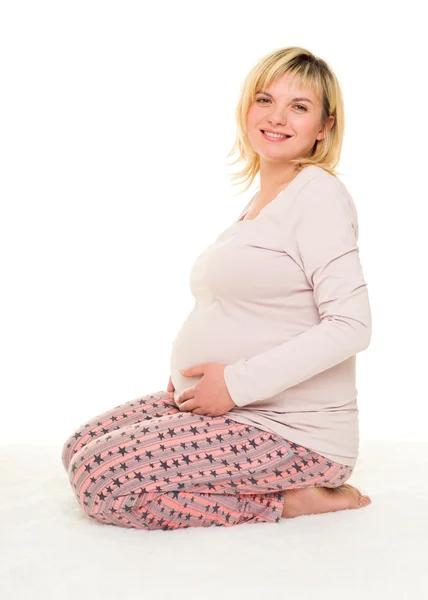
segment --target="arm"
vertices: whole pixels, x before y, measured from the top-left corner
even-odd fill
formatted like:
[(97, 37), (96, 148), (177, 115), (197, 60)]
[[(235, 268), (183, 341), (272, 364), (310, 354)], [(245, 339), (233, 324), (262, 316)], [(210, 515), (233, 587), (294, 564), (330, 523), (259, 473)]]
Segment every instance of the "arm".
[(371, 337), (371, 312), (367, 288), (359, 258), (358, 237), (358, 217), (353, 203), (339, 180), (321, 177), (316, 177), (305, 184), (296, 197), (295, 202), (299, 212), (295, 226), (296, 260), (301, 266), (312, 289), (321, 322), (302, 333), (269, 350), (226, 366), (224, 373), (225, 382), (231, 397), (238, 407), (271, 397), (338, 364), (368, 347)]

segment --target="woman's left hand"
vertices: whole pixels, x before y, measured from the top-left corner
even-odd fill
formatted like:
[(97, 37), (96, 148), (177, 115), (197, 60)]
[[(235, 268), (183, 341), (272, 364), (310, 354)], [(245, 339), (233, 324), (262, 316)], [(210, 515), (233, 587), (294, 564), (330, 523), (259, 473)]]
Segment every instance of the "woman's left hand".
[(225, 414), (236, 406), (229, 393), (224, 378), (224, 370), (227, 365), (213, 362), (207, 362), (178, 371), (184, 376), (193, 377), (200, 375), (203, 377), (194, 386), (187, 389), (181, 393), (177, 400), (181, 412), (189, 411), (195, 414), (214, 416), (220, 416)]

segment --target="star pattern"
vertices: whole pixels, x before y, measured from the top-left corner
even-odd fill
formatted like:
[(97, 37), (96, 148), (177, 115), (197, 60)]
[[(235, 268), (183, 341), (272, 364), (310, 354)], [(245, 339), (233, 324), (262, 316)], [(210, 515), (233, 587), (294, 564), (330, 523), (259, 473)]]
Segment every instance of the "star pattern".
[(73, 492), (87, 516), (102, 523), (137, 529), (173, 529), (190, 527), (231, 526), (243, 523), (280, 522), (286, 489), (316, 486), (339, 487), (351, 476), (354, 467), (337, 463), (307, 448), (257, 427), (233, 421), (228, 415), (213, 417), (180, 411), (165, 390), (127, 402), (96, 417), (73, 433), (63, 446), (62, 461), (67, 472)]

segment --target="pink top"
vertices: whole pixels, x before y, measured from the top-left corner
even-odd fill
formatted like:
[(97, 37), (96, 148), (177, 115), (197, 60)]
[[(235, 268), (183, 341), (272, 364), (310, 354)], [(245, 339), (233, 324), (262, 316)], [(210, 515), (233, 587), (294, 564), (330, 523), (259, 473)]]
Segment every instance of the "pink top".
[[(371, 313), (367, 287), (359, 258), (357, 210), (343, 182), (320, 167), (312, 165), (303, 169), (254, 219), (237, 221), (219, 235), (195, 261), (190, 274), (190, 287), (196, 303), (174, 340), (170, 360), (171, 378), (175, 388), (174, 398), (202, 377), (182, 377), (179, 369), (210, 361), (225, 364), (224, 379), (231, 397), (237, 406), (227, 413), (227, 418), (269, 431), (342, 464), (355, 466), (359, 450), (359, 430), (356, 382), (356, 354), (368, 348), (371, 337)], [(251, 199), (240, 216), (245, 215)]]

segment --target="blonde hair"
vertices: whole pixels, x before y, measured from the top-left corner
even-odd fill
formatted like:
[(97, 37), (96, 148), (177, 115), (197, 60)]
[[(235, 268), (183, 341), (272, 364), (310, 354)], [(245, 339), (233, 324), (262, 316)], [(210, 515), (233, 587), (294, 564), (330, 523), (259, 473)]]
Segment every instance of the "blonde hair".
[(229, 157), (238, 151), (239, 155), (232, 165), (242, 160), (245, 164), (240, 171), (231, 176), (232, 180), (240, 179), (238, 183), (248, 183), (242, 193), (248, 190), (260, 169), (260, 159), (250, 144), (247, 134), (246, 120), (249, 108), (254, 100), (257, 91), (270, 85), (273, 80), (287, 73), (291, 74), (294, 81), (300, 86), (313, 90), (322, 103), (322, 123), (325, 125), (329, 115), (333, 115), (335, 119), (332, 128), (326, 127), (324, 138), (316, 141), (310, 155), (290, 160), (298, 171), (310, 165), (315, 165), (324, 169), (332, 175), (337, 176), (336, 167), (339, 161), (344, 131), (344, 105), (340, 86), (337, 78), (328, 64), (302, 47), (287, 47), (276, 50), (262, 58), (250, 71), (242, 84), (240, 96), (235, 113), (237, 136)]

